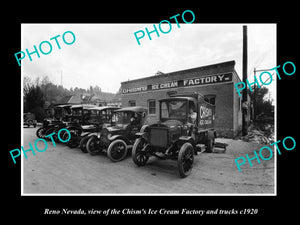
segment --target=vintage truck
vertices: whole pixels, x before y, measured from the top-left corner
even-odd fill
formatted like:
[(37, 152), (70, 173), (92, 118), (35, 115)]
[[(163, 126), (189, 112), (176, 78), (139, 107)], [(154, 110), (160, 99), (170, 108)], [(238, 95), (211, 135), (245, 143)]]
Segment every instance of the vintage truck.
[[(77, 122), (70, 123), (70, 125), (66, 128), (70, 131), (71, 137), (67, 144), (70, 148), (74, 148), (79, 145), (82, 152), (87, 153), (86, 146), (88, 140), (90, 136), (97, 132), (101, 131), (103, 126), (105, 127), (110, 126), (112, 119), (113, 112), (119, 108), (112, 106), (106, 106), (98, 107), (95, 106), (91, 107), (86, 107), (88, 108), (82, 107), (81, 111), (85, 112), (82, 115), (82, 119)], [(79, 106), (76, 107), (79, 108)], [(67, 138), (62, 138), (65, 139)]]
[(106, 152), (108, 157), (111, 161), (116, 162), (123, 160), (126, 156), (129, 148), (132, 146), (135, 141), (136, 137), (135, 133), (139, 132), (145, 121), (147, 117), (147, 109), (143, 107), (137, 106), (132, 107), (125, 107), (114, 111), (112, 122), (112, 126), (107, 127), (102, 129), (97, 133), (91, 136), (87, 142), (86, 147), (87, 151), (93, 156), (99, 152)]
[[(36, 132), (36, 136), (39, 138), (44, 138), (56, 130), (60, 130), (61, 128), (65, 128), (67, 125), (68, 121), (70, 121), (71, 109), (71, 105), (65, 105), (61, 104), (63, 105), (58, 105), (50, 109), (46, 110), (47, 117), (45, 118), (44, 118), (42, 127), (38, 128)], [(57, 141), (58, 141), (57, 135), (56, 134), (53, 138)]]
[(30, 127), (32, 125), (34, 127), (36, 127), (37, 123), (37, 121), (35, 119), (35, 114), (33, 113), (27, 112), (29, 113), (24, 113), (23, 116), (23, 125), (27, 125), (27, 127)]
[(203, 96), (198, 93), (185, 93), (173, 95), (170, 98), (159, 100), (159, 122), (151, 125), (144, 125), (136, 135), (138, 136), (133, 146), (132, 153), (132, 158), (134, 163), (139, 166), (145, 165), (150, 157), (153, 156), (163, 159), (170, 159), (177, 160), (178, 164), (179, 174), (182, 178), (188, 176), (192, 171), (194, 156), (203, 151), (212, 152), (214, 148), (216, 133), (214, 129), (215, 109), (213, 105), (205, 101)]

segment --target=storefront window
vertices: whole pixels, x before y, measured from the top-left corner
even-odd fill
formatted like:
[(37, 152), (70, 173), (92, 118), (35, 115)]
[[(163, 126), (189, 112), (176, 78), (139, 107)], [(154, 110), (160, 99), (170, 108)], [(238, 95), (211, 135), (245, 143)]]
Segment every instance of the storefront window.
[(151, 114), (156, 114), (156, 101), (154, 100), (148, 100), (148, 113)]

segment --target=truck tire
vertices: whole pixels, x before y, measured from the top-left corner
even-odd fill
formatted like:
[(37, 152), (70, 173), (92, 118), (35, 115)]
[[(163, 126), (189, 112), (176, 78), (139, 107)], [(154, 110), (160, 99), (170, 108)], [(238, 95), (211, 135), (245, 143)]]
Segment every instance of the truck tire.
[(206, 152), (211, 153), (214, 151), (214, 141), (215, 143), (214, 138), (210, 138), (212, 139), (208, 139), (206, 143)]
[[(69, 131), (71, 135), (70, 139), (67, 143), (66, 141), (66, 146), (68, 146), (70, 148), (76, 148), (79, 144), (78, 138), (79, 138), (76, 132), (74, 131), (76, 130), (73, 130)], [(68, 133), (66, 131), (63, 138), (65, 138), (62, 140), (67, 140), (66, 135), (67, 137)]]
[(116, 162), (123, 160), (126, 157), (127, 153), (127, 145), (124, 140), (118, 139), (114, 141), (109, 145), (107, 152), (107, 155), (111, 161)]
[(98, 139), (97, 136), (91, 136), (87, 142), (86, 146), (87, 152), (88, 152), (92, 155), (95, 155), (100, 152), (100, 151), (97, 141), (98, 143)]
[(28, 119), (30, 120), (27, 120), (27, 123), (28, 127), (34, 124), (34, 121), (32, 119)]
[(138, 166), (144, 166), (147, 162), (149, 158), (149, 155), (146, 150), (147, 146), (144, 146), (144, 142), (142, 138), (137, 138), (135, 142), (132, 149), (132, 159), (134, 163)]
[(178, 164), (179, 174), (181, 178), (187, 177), (191, 173), (193, 165), (194, 157), (194, 150), (193, 146), (189, 143), (187, 142), (181, 146), (178, 156)]
[(39, 127), (41, 128), (38, 128), (36, 132), (36, 136), (39, 138), (44, 138), (45, 137), (44, 132), (44, 127)]
[(83, 137), (80, 141), (80, 148), (83, 153), (87, 153), (87, 151), (86, 146), (88, 141), (90, 137), (91, 136), (86, 135), (88, 136)]

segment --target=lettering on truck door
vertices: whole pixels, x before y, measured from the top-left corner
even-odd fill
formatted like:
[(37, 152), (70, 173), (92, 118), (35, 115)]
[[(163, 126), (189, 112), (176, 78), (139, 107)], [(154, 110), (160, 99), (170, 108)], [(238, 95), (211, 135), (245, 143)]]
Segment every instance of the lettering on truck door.
[(213, 127), (214, 112), (213, 107), (212, 105), (206, 104), (203, 101), (199, 106), (199, 126), (202, 128), (209, 128)]

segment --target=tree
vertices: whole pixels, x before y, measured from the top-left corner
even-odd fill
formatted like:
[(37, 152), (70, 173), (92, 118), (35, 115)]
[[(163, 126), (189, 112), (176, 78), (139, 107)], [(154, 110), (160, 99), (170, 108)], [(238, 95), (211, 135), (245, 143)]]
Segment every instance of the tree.
[(27, 76), (24, 76), (23, 87), (23, 92), (25, 97), (28, 93), (31, 87), (32, 85), (33, 87), (33, 84), (31, 78)]
[(93, 87), (94, 92), (96, 95), (101, 93), (101, 88), (97, 85), (95, 85), (94, 89)]
[(43, 108), (45, 100), (44, 99), (44, 95), (40, 87), (32, 85), (29, 89), (27, 94), (24, 97), (24, 112), (30, 112), (35, 114), (38, 121), (42, 120), (44, 115)]
[(63, 97), (71, 95), (81, 95), (90, 97), (95, 95), (97, 98), (107, 100), (105, 99), (110, 99), (115, 95), (110, 93), (102, 92), (100, 87), (97, 85), (93, 86), (91, 85), (85, 89), (76, 87), (69, 90), (60, 85), (53, 84), (50, 80), (48, 76), (38, 77), (34, 80), (27, 76), (25, 76), (24, 79), (23, 92), (24, 112), (31, 112), (36, 114), (37, 120), (41, 120), (43, 116), (44, 112), (44, 108), (48, 107), (52, 102), (56, 102), (62, 99)]
[(270, 116), (272, 116), (273, 115), (272, 110), (272, 103), (270, 100), (266, 100), (265, 97), (269, 92), (269, 90), (265, 87), (260, 87), (262, 88), (257, 88), (252, 92), (251, 93), (248, 88), (248, 92), (249, 90), (248, 94), (249, 94), (251, 99), (254, 104), (255, 110), (254, 108), (255, 113), (255, 117), (260, 114), (264, 114)]
[(90, 85), (89, 90), (87, 90), (89, 94), (93, 94), (94, 92), (92, 85)]

